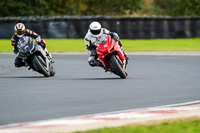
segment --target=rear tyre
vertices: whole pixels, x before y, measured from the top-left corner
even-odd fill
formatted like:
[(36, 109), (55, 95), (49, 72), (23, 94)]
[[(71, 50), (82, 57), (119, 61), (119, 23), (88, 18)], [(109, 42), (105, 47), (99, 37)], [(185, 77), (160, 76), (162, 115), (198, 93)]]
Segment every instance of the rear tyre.
[(33, 65), (38, 72), (42, 74), (46, 77), (49, 77), (50, 75), (49, 71), (47, 69), (45, 61), (44, 61), (40, 55), (36, 56), (34, 56), (32, 63), (33, 61)]
[(110, 58), (110, 61), (111, 71), (122, 78), (123, 79), (125, 79), (127, 77), (127, 73), (123, 70), (123, 66), (120, 61), (116, 58), (116, 55), (112, 55)]

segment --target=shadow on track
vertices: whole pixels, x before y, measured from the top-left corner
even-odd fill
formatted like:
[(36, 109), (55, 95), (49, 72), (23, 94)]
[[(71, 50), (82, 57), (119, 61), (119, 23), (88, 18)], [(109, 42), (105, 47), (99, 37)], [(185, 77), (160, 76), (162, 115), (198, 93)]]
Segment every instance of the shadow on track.
[(120, 79), (122, 78), (78, 78), (75, 80), (113, 80)]
[(122, 78), (63, 78), (58, 80), (75, 80), (73, 81), (78, 80), (118, 80)]
[(11, 76), (9, 77), (0, 77), (1, 78), (47, 78), (43, 76)]
[(26, 78), (31, 78), (29, 79), (34, 78), (34, 79), (39, 78), (50, 79), (59, 80), (75, 80), (73, 81), (78, 80), (118, 80), (122, 79), (118, 77), (114, 78), (60, 78), (56, 77), (58, 78), (45, 77), (41, 75), (42, 76), (9, 76), (11, 77), (7, 76), (8, 77), (4, 76), (0, 76), (0, 78), (9, 78), (7, 79), (11, 78), (9, 79), (16, 78), (20, 78), (18, 79), (23, 78), (21, 79)]

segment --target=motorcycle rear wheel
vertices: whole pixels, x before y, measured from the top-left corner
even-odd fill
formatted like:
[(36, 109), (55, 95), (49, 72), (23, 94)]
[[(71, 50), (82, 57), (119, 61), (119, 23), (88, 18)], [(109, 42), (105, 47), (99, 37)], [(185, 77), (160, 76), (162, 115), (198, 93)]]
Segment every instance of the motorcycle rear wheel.
[(110, 58), (110, 61), (111, 71), (122, 78), (123, 79), (125, 79), (127, 77), (127, 73), (123, 70), (123, 65), (117, 60), (116, 55), (112, 55)]

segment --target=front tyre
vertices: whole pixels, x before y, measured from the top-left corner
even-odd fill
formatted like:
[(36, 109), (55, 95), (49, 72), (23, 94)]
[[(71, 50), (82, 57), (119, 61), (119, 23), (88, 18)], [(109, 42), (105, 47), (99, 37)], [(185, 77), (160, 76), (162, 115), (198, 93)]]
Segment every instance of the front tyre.
[(55, 71), (54, 66), (53, 68), (53, 64), (51, 64), (50, 67), (50, 76), (54, 76), (56, 72)]
[(122, 78), (123, 79), (125, 79), (127, 77), (127, 73), (123, 70), (123, 66), (120, 61), (116, 58), (116, 55), (112, 55), (110, 58), (110, 61), (109, 62), (111, 67), (111, 71)]
[(32, 60), (33, 64), (33, 65), (38, 72), (42, 74), (46, 77), (49, 77), (50, 75), (50, 73), (47, 69), (45, 61), (44, 61), (40, 55), (35, 56), (33, 58), (33, 62)]

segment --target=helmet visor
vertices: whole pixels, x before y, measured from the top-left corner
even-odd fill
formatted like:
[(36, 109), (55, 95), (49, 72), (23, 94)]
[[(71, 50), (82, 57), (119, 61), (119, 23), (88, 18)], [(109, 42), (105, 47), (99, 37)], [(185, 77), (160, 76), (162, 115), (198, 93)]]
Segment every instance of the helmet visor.
[(23, 35), (25, 30), (17, 30), (16, 29), (15, 34), (19, 35)]
[(97, 30), (91, 30), (90, 28), (91, 33), (95, 35), (98, 35), (101, 31), (101, 29)]

